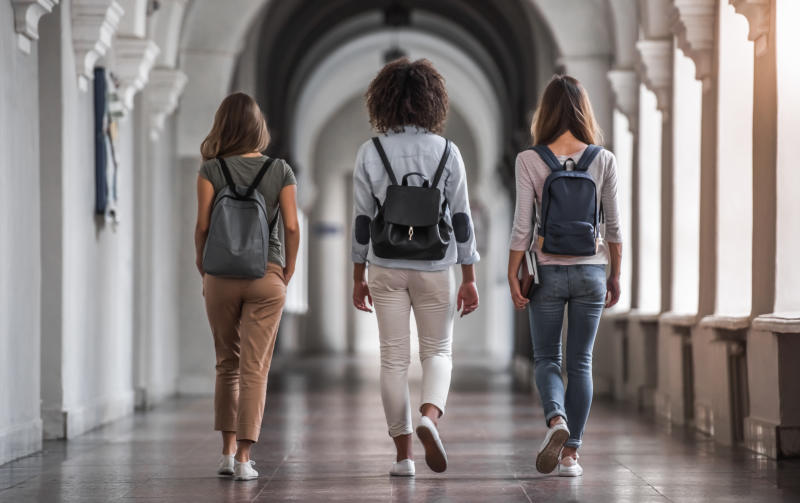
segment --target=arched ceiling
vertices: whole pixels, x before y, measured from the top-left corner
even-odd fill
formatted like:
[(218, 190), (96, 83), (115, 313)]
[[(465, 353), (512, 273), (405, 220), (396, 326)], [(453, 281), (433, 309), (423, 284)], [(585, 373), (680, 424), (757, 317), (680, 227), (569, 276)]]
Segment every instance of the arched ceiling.
[(259, 58), (259, 101), (269, 117), (272, 136), (271, 154), (293, 160), (292, 120), (304, 83), (323, 60), (348, 41), (376, 32), (394, 28), (405, 28), (424, 31), (465, 49), (489, 78), (498, 102), (503, 131), (497, 132), (506, 140), (495, 163), (513, 166), (513, 158), (522, 142), (526, 142), (529, 116), (538, 95), (536, 53), (533, 42), (536, 23), (531, 21), (531, 10), (526, 0), (506, 0), (502, 2), (488, 2), (484, 0), (438, 0), (434, 2), (423, 0), (329, 0), (325, 2), (298, 0), (291, 2), (274, 2), (269, 5), (260, 28), (262, 53)]

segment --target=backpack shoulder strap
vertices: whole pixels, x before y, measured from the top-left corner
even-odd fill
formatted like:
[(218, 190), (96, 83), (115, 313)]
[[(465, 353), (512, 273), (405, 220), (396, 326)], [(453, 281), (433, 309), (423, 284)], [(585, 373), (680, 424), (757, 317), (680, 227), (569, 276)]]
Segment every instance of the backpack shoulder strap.
[(260, 184), (268, 169), (271, 167), (275, 160), (274, 158), (269, 158), (262, 166), (260, 170), (255, 178), (248, 188), (244, 198), (249, 198), (254, 192), (258, 186)]
[(575, 168), (576, 171), (587, 171), (590, 165), (599, 153), (599, 152), (603, 150), (603, 146), (593, 145), (588, 145), (585, 150)]
[(431, 185), (432, 188), (436, 188), (443, 174), (444, 169), (447, 162), (450, 156), (451, 148), (451, 143), (449, 139), (446, 139), (445, 149), (439, 163), (438, 167)]
[(222, 157), (217, 157), (219, 164), (227, 185), (230, 189), (235, 195), (239, 196), (232, 178), (231, 174), (225, 161)]
[(398, 185), (396, 177), (392, 169), (388, 159), (380, 141), (378, 137), (373, 137), (372, 140), (375, 147), (378, 152), (381, 159), (384, 167), (390, 179), (392, 185)]
[(564, 168), (555, 155), (547, 145), (535, 145), (529, 148), (538, 153), (541, 158), (549, 168), (553, 171), (559, 171), (564, 169)]

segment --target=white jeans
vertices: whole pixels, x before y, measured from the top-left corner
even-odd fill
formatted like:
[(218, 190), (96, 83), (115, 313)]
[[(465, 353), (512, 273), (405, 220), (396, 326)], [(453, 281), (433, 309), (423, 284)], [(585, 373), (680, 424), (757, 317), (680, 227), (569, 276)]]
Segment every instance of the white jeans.
[(452, 332), (455, 309), (455, 279), (451, 270), (428, 272), (405, 269), (393, 269), (370, 265), (369, 270), (369, 286), (378, 320), (381, 356), (381, 394), (390, 437), (412, 433), (411, 412), (407, 379), (407, 373), (410, 362), (410, 314), (413, 307), (418, 330), (420, 353), (423, 371), (421, 404), (431, 403), (444, 412), (450, 384), (452, 364)]

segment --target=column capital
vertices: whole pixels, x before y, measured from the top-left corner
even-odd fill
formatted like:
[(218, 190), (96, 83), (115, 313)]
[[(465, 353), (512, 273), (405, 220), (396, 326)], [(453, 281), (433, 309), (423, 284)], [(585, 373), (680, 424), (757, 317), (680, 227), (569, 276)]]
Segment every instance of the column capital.
[(120, 82), (120, 95), (126, 110), (131, 111), (133, 107), (135, 94), (147, 84), (151, 69), (160, 51), (157, 45), (151, 40), (130, 36), (118, 36), (114, 43), (114, 72)]
[(175, 111), (188, 79), (185, 73), (177, 69), (158, 67), (150, 71), (150, 82), (145, 93), (145, 97), (150, 114), (150, 136), (153, 141), (157, 140), (164, 127), (166, 118)]
[(104, 56), (112, 44), (112, 40), (124, 12), (121, 6), (114, 0), (72, 0), (72, 37), (80, 89), (86, 91), (89, 83), (93, 78), (93, 69), (98, 59)]
[(17, 33), (18, 48), (27, 54), (30, 53), (31, 42), (39, 39), (38, 28), (39, 20), (44, 15), (51, 12), (59, 0), (12, 0), (12, 6), (14, 11), (15, 23), (15, 30)]
[(613, 69), (608, 72), (608, 76), (614, 96), (616, 108), (625, 115), (628, 120), (631, 132), (634, 133), (638, 130), (638, 123), (639, 93), (638, 89), (639, 83), (639, 77), (634, 69)]
[(673, 17), (673, 32), (677, 38), (677, 46), (694, 61), (696, 68), (696, 78), (704, 83), (705, 87), (710, 80), (713, 72), (713, 55), (715, 35), (716, 5), (716, 0), (672, 0), (674, 6)]
[(770, 0), (729, 0), (736, 12), (747, 18), (749, 25), (749, 33), (748, 38), (755, 43), (755, 49), (757, 54), (761, 54), (766, 47), (767, 43), (766, 35), (768, 34), (770, 26)]
[(672, 41), (668, 39), (658, 39), (656, 40), (639, 40), (636, 44), (639, 60), (638, 70), (642, 81), (657, 97), (657, 107), (666, 117), (669, 112), (671, 102), (672, 80)]

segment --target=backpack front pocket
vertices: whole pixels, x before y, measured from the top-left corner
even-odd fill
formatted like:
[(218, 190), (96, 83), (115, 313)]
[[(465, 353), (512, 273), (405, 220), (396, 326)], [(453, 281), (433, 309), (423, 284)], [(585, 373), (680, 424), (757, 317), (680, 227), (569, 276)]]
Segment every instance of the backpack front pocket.
[(555, 254), (579, 256), (591, 256), (597, 253), (597, 243), (595, 226), (588, 222), (582, 221), (570, 221), (568, 222), (554, 222), (547, 226), (546, 233), (543, 237), (542, 251), (546, 253)]

